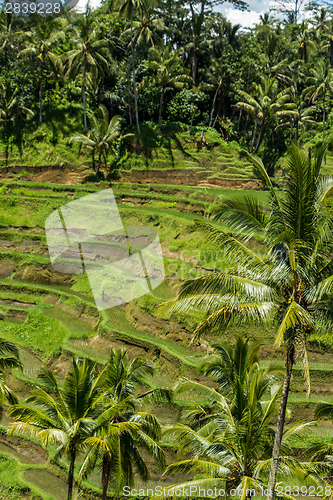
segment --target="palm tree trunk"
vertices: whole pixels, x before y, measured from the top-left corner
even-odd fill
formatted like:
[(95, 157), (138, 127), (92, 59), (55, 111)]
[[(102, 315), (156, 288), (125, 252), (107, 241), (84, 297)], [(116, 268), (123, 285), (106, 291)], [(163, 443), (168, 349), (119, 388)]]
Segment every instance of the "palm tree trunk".
[(102, 500), (107, 500), (107, 493), (109, 481), (111, 464), (111, 460), (109, 455), (108, 454), (104, 454), (103, 459), (102, 479), (102, 483), (103, 491)]
[(5, 142), (5, 162), (6, 166), (8, 165), (9, 149), (9, 135), (8, 130), (7, 117), (8, 115), (6, 114), (4, 122)]
[(260, 146), (262, 141), (261, 140), (263, 130), (264, 126), (264, 122), (262, 122), (258, 136), (258, 137), (255, 148), (253, 152), (254, 155), (258, 150)]
[(210, 114), (209, 127), (211, 127), (213, 119), (213, 116), (215, 108), (217, 96), (221, 85), (221, 83), (219, 83), (217, 88), (215, 92), (212, 104), (211, 112)]
[(220, 114), (221, 102), (220, 98), (218, 102), (218, 107), (217, 111), (213, 124), (213, 129), (216, 125), (216, 123), (218, 118)]
[(237, 126), (238, 130), (240, 130), (240, 126), (242, 115), (242, 111), (244, 110), (240, 109), (238, 120), (238, 124)]
[(162, 117), (163, 105), (164, 93), (165, 89), (163, 87), (160, 98), (159, 113), (159, 127), (161, 130), (162, 126)]
[(133, 123), (132, 116), (132, 108), (131, 101), (130, 82), (130, 67), (128, 67), (127, 80), (127, 86), (128, 102), (129, 124), (131, 128)]
[(197, 53), (195, 49), (193, 54), (192, 61), (192, 78), (194, 82), (196, 82), (197, 68), (198, 62)]
[(84, 119), (84, 125), (85, 131), (87, 134), (88, 130), (87, 122), (86, 105), (86, 94), (85, 90), (86, 72), (86, 60), (84, 55), (83, 64), (82, 84), (82, 97), (83, 101)]
[(323, 146), (325, 143), (325, 136), (326, 114), (326, 92), (324, 93), (323, 102)]
[(193, 127), (193, 122), (194, 110), (194, 106), (192, 107), (191, 116), (190, 128), (190, 132), (192, 135)]
[(74, 473), (75, 460), (76, 456), (76, 452), (75, 445), (72, 445), (70, 453), (70, 463), (68, 477), (68, 500), (72, 500), (73, 493)]
[(133, 11), (131, 14), (130, 24), (131, 38), (131, 47), (132, 67), (133, 89), (134, 93), (135, 107), (136, 123), (138, 136), (140, 136), (140, 126), (139, 119), (138, 106), (138, 102), (136, 84), (135, 65), (133, 37)]
[(40, 73), (39, 92), (39, 123), (42, 124), (42, 112), (43, 94), (43, 65), (41, 62), (40, 69)]
[(95, 170), (95, 151), (93, 148), (92, 153), (92, 162), (93, 170)]
[(251, 152), (253, 151), (256, 135), (257, 127), (258, 123), (258, 119), (256, 116), (254, 131), (253, 129), (253, 133), (251, 145)]
[(102, 151), (100, 150), (99, 149), (98, 160), (96, 173), (99, 173), (100, 168), (101, 164), (101, 159)]
[(288, 398), (293, 365), (294, 361), (294, 346), (292, 345), (287, 347), (287, 352), (285, 372), (284, 380), (281, 397), (275, 439), (273, 448), (271, 465), (268, 484), (268, 493), (267, 500), (273, 500), (276, 481), (276, 477), (283, 433)]

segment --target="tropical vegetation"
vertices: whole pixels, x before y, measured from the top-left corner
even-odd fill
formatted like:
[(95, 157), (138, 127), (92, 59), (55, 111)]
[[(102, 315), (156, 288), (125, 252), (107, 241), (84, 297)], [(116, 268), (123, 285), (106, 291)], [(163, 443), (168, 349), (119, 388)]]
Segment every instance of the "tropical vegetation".
[[(88, 4), (83, 12), (63, 6), (52, 15), (22, 15), (8, 2), (0, 10), (0, 498), (32, 500), (118, 498), (124, 496), (162, 498), (155, 488), (163, 486), (163, 497), (203, 497), (227, 498), (332, 497), (332, 481), (333, 267), (333, 6), (304, 0), (282, 0), (249, 28), (229, 21), (214, 0), (105, 0), (93, 10)], [(150, 293), (114, 308), (98, 310), (87, 274), (60, 273), (52, 267), (44, 229), (47, 216), (56, 213), (68, 236), (62, 206), (111, 187), (127, 234), (120, 246), (126, 245), (131, 259), (144, 267), (144, 285)], [(165, 264), (165, 281), (155, 288), (149, 278), (153, 263), (144, 244), (157, 245), (159, 240), (130, 235), (138, 225), (158, 231)], [(104, 266), (107, 244), (96, 229), (98, 259)], [(231, 0), (231, 8), (242, 13), (252, 6), (242, 0)]]

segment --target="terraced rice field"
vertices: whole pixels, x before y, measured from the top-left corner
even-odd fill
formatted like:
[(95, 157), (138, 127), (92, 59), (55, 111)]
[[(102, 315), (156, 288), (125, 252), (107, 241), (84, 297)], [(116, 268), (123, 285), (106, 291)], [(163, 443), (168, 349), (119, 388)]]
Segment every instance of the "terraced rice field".
[[(158, 317), (157, 310), (159, 305), (173, 296), (180, 280), (214, 266), (220, 269), (228, 265), (228, 255), (212, 253), (210, 246), (202, 241), (202, 236), (195, 227), (194, 219), (206, 217), (221, 199), (230, 195), (231, 191), (216, 187), (195, 187), (117, 182), (113, 186), (123, 222), (127, 225), (135, 224), (150, 225), (158, 230), (165, 258), (166, 280), (151, 294), (125, 305), (97, 313), (86, 276), (65, 275), (54, 271), (50, 264), (44, 232), (44, 220), (57, 207), (100, 189), (105, 189), (109, 185), (68, 185), (13, 181), (0, 182), (0, 322), (1, 336), (20, 345), (23, 370), (14, 370), (10, 383), (20, 397), (25, 397), (36, 383), (39, 370), (45, 363), (61, 377), (68, 367), (71, 355), (89, 356), (101, 364), (106, 362), (111, 348), (127, 347), (130, 356), (143, 356), (156, 364), (157, 372), (153, 385), (171, 386), (181, 375), (201, 381), (202, 376), (198, 368), (207, 356), (207, 342), (224, 339), (210, 337), (198, 345), (190, 346), (191, 333), (199, 317)], [(49, 463), (46, 454), (39, 446), (24, 439), (9, 438), (3, 435), (0, 439), (0, 481), (4, 486), (11, 466), (16, 472), (17, 487), (27, 498), (64, 499), (65, 478), (63, 469)], [(305, 397), (301, 366), (296, 364), (290, 399), (291, 423), (312, 419), (315, 405), (321, 400), (333, 401), (333, 353), (310, 349), (309, 355), (313, 390), (309, 399)], [(242, 327), (242, 333), (252, 338), (260, 338), (263, 343), (261, 354), (264, 364), (274, 363), (283, 366), (283, 349), (273, 349), (274, 330), (270, 328)], [(95, 492), (99, 484), (97, 479), (86, 483), (82, 498), (96, 498)], [(177, 417), (177, 410), (161, 408), (159, 416), (164, 424)], [(320, 433), (323, 439), (333, 439), (333, 428), (329, 422), (321, 424)], [(262, 190), (249, 193), (265, 201), (268, 194)], [(224, 336), (225, 341), (232, 341), (235, 327)], [(300, 445), (305, 450), (307, 443), (305, 439)], [(8, 415), (3, 420), (8, 423)]]

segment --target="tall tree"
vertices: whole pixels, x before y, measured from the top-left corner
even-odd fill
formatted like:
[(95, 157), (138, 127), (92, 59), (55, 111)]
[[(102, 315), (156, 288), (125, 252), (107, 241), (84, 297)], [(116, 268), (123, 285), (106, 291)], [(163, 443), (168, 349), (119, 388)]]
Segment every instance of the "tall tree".
[[(205, 23), (208, 12), (210, 12), (212, 8), (220, 3), (218, 0), (190, 0), (188, 3), (190, 10), (190, 30), (191, 28), (190, 40), (186, 47), (189, 54), (191, 69), (191, 75), (195, 83), (197, 83), (198, 62), (198, 58), (204, 47), (208, 48), (207, 41), (208, 43), (209, 32), (206, 28), (206, 23)], [(243, 10), (247, 8), (247, 3), (242, 0), (232, 0), (231, 2), (235, 8)]]
[[(84, 447), (89, 437), (93, 436), (97, 430), (112, 423), (113, 418), (119, 415), (129, 404), (125, 401), (119, 403), (107, 397), (103, 392), (99, 383), (99, 374), (96, 364), (86, 358), (82, 360), (73, 359), (72, 368), (67, 372), (62, 387), (58, 383), (55, 377), (50, 371), (44, 370), (40, 376), (46, 386), (46, 389), (39, 388), (27, 399), (25, 404), (16, 404), (10, 415), (15, 419), (9, 431), (10, 435), (28, 434), (33, 436), (41, 441), (44, 447), (54, 444), (58, 444), (55, 458), (65, 455), (69, 460), (68, 475), (68, 500), (72, 500), (73, 496), (74, 476), (74, 470), (78, 452)], [(115, 433), (123, 430), (117, 427)]]
[(92, 153), (92, 157), (93, 169), (95, 169), (95, 154), (98, 154), (96, 173), (98, 174), (101, 166), (102, 158), (106, 169), (107, 165), (107, 156), (109, 152), (111, 152), (117, 138), (119, 138), (121, 125), (121, 117), (117, 115), (109, 119), (109, 114), (105, 106), (101, 105), (95, 113), (88, 113), (88, 116), (90, 124), (90, 129), (86, 135), (81, 134), (74, 136), (70, 139), (70, 142), (78, 142), (88, 147)]
[(295, 109), (295, 104), (291, 102), (290, 90), (289, 88), (279, 91), (278, 81), (274, 78), (265, 77), (263, 76), (260, 84), (254, 84), (254, 93), (251, 95), (244, 91), (239, 91), (241, 99), (236, 105), (236, 107), (243, 110), (253, 116), (255, 120), (251, 146), (252, 154), (257, 152), (267, 132), (277, 118), (292, 118), (297, 116), (297, 112)]
[(133, 30), (134, 14), (137, 13), (142, 14), (145, 10), (157, 4), (156, 0), (116, 0), (115, 6), (119, 8), (119, 12), (130, 21), (130, 40), (132, 68), (133, 92), (134, 92), (135, 108), (136, 123), (138, 136), (140, 136), (140, 127), (138, 107), (138, 100), (136, 84), (136, 74), (135, 59), (134, 36)]
[(102, 38), (94, 27), (93, 18), (89, 12), (86, 12), (84, 16), (80, 16), (74, 21), (72, 43), (75, 47), (67, 55), (67, 76), (72, 76), (81, 71), (81, 87), (83, 107), (83, 119), (85, 132), (87, 133), (88, 129), (87, 117), (86, 94), (86, 90), (87, 72), (90, 70), (102, 73), (107, 64), (107, 62), (102, 53), (104, 48), (108, 45), (107, 40)]
[[(250, 321), (263, 322), (275, 319), (277, 327), (275, 345), (284, 344), (286, 355), (285, 373), (274, 443), (269, 481), (269, 500), (274, 497), (276, 478), (295, 354), (299, 353), (302, 360), (308, 394), (310, 386), (306, 344), (308, 333), (331, 327), (325, 307), (332, 296), (333, 278), (331, 251), (333, 212), (326, 208), (326, 197), (333, 187), (331, 179), (321, 179), (321, 165), (325, 153), (324, 149), (306, 152), (293, 145), (289, 152), (283, 197), (279, 195), (261, 161), (256, 157), (248, 156), (269, 190), (271, 199), (271, 211), (268, 215), (264, 206), (254, 197), (242, 196), (225, 201), (216, 214), (217, 218), (228, 226), (228, 231), (202, 221), (197, 223), (209, 240), (227, 250), (234, 263), (234, 268), (224, 272), (210, 272), (194, 279), (186, 280), (182, 285), (179, 294), (171, 305), (175, 311), (187, 311), (193, 308), (202, 312), (203, 318), (196, 329), (195, 336), (207, 331), (222, 331), (234, 321)], [(254, 251), (246, 243), (251, 235), (260, 235), (264, 242), (261, 252)], [(236, 231), (237, 235), (232, 234), (229, 230)]]
[(14, 52), (18, 34), (15, 30), (15, 26), (17, 23), (17, 18), (11, 14), (7, 14), (6, 12), (2, 11), (0, 14), (0, 54), (4, 54), (5, 67), (7, 71), (9, 67), (9, 63), (13, 58), (12, 56)]
[(24, 57), (31, 56), (37, 61), (39, 68), (39, 123), (41, 124), (43, 120), (43, 93), (45, 85), (45, 71), (49, 69), (50, 72), (56, 75), (62, 70), (62, 63), (60, 57), (55, 52), (58, 42), (64, 37), (64, 33), (61, 29), (58, 21), (51, 19), (45, 19), (34, 24), (35, 25), (31, 31), (26, 32), (25, 37), (26, 48), (25, 48), (19, 52), (18, 57)]
[(101, 374), (100, 379), (101, 386), (110, 397), (120, 405), (126, 401), (128, 405), (127, 410), (117, 416), (114, 421), (118, 423), (121, 429), (120, 433), (110, 433), (108, 428), (97, 429), (96, 435), (87, 440), (88, 448), (80, 473), (80, 477), (86, 477), (100, 461), (102, 465), (103, 500), (107, 498), (109, 482), (117, 495), (124, 485), (130, 486), (134, 484), (134, 477), (133, 468), (135, 467), (141, 479), (147, 480), (149, 474), (143, 450), (151, 455), (160, 467), (165, 467), (165, 455), (157, 441), (161, 438), (161, 427), (159, 422), (153, 414), (142, 411), (140, 407), (143, 401), (149, 399), (168, 401), (170, 397), (169, 391), (161, 389), (154, 389), (140, 394), (136, 394), (139, 384), (146, 383), (153, 374), (153, 367), (147, 363), (138, 358), (128, 361), (125, 350), (119, 351), (112, 350), (109, 360)]
[(329, 94), (333, 95), (333, 68), (330, 67), (328, 61), (319, 61), (316, 68), (311, 68), (311, 76), (309, 79), (310, 86), (304, 90), (303, 96), (308, 99), (310, 103), (314, 103), (315, 101), (322, 100), (323, 111), (322, 112), (322, 118), (323, 122), (322, 129), (322, 140), (323, 146), (325, 143), (325, 139), (327, 103), (327, 98)]
[(6, 166), (8, 162), (10, 139), (13, 133), (15, 127), (15, 123), (18, 118), (23, 115), (28, 116), (33, 116), (33, 111), (21, 104), (19, 99), (20, 91), (18, 87), (13, 90), (10, 79), (7, 78), (5, 81), (0, 81), (0, 122), (3, 126), (5, 145), (5, 150)]
[(124, 35), (128, 32), (130, 35), (131, 31), (134, 37), (133, 42), (135, 47), (136, 44), (140, 45), (144, 45), (148, 48), (155, 45), (161, 43), (161, 36), (164, 30), (163, 21), (158, 17), (154, 17), (157, 15), (154, 11), (153, 6), (148, 4), (144, 9), (138, 12), (138, 20), (133, 21), (132, 32), (130, 27), (129, 30), (125, 31)]
[[(178, 55), (178, 54), (167, 48), (160, 49), (152, 49), (150, 52), (151, 60), (148, 68), (154, 72), (153, 80), (155, 85), (160, 89), (159, 119), (159, 127), (162, 128), (162, 115), (165, 95), (167, 91), (171, 90), (174, 88), (179, 89), (183, 88), (186, 83), (193, 84), (193, 80), (183, 66), (182, 61)], [(151, 78), (147, 77), (143, 81), (143, 85), (147, 85)]]
[(305, 7), (307, 0), (277, 0), (273, 10), (284, 15), (285, 16), (285, 20), (287, 24), (297, 24), (301, 15), (301, 14)]
[(330, 62), (331, 68), (333, 68), (333, 19), (331, 19), (327, 24), (324, 29), (325, 41), (323, 47), (323, 48), (327, 54)]
[[(253, 492), (264, 488), (266, 480), (266, 470), (274, 439), (274, 434), (271, 425), (272, 418), (276, 412), (280, 385), (277, 378), (278, 372), (274, 367), (263, 370), (256, 359), (258, 346), (250, 346), (246, 340), (238, 338), (233, 349), (228, 349), (218, 346), (218, 357), (208, 366), (208, 372), (212, 374), (219, 384), (218, 390), (201, 383), (184, 380), (177, 385), (174, 393), (182, 395), (187, 394), (188, 410), (185, 415), (189, 425), (179, 424), (171, 425), (164, 433), (175, 437), (174, 445), (179, 455), (187, 454), (186, 458), (169, 465), (164, 474), (186, 472), (199, 473), (204, 476), (190, 481), (182, 485), (187, 489), (194, 486), (206, 489), (215, 487), (225, 490), (227, 494), (233, 489), (240, 490), (239, 499), (251, 498)], [(286, 455), (283, 472), (285, 479), (292, 477), (295, 473), (305, 480), (308, 470), (302, 463), (290, 461)], [(285, 432), (283, 440), (285, 454), (295, 437), (307, 428), (307, 423)], [(196, 403), (196, 398), (200, 398), (200, 404)], [(192, 393), (192, 402), (188, 396)]]

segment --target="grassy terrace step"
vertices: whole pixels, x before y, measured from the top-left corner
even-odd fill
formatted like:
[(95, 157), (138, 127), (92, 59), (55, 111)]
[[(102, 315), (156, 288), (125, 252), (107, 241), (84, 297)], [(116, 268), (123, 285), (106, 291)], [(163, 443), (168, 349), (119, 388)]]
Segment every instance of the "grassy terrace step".
[[(136, 205), (134, 206), (127, 203), (119, 205), (120, 212), (134, 212), (139, 211), (148, 213), (152, 215), (160, 215), (164, 217), (169, 218), (191, 221), (193, 221), (196, 219), (204, 220), (200, 213), (190, 213), (186, 212), (181, 213), (171, 208), (167, 208), (149, 207), (149, 205)], [(0, 257), (6, 257), (10, 254), (14, 258), (18, 258), (21, 256), (27, 258), (26, 254), (18, 252), (7, 252), (3, 251), (5, 252), (0, 252)], [(48, 257), (39, 256), (35, 255), (30, 256), (36, 260), (40, 260), (41, 264), (47, 261), (50, 262)]]
[(3, 304), (0, 300), (0, 312), (5, 312), (3, 311), (10, 312), (27, 312), (27, 308), (35, 306), (33, 305), (35, 304), (31, 304), (24, 306), (23, 304), (22, 306), (9, 304)]
[[(138, 330), (130, 326), (129, 323), (121, 316), (124, 315), (116, 309), (111, 311), (110, 315), (115, 315), (115, 319), (112, 320), (106, 312), (100, 313), (103, 319), (101, 326), (111, 333), (120, 340), (131, 341), (135, 340), (159, 348), (168, 354), (178, 359), (183, 363), (189, 366), (197, 366), (199, 360), (202, 360), (203, 355), (176, 343), (161, 337), (154, 337)], [(49, 285), (39, 285), (21, 282), (17, 283), (6, 280), (1, 280), (0, 283), (3, 287), (20, 291), (32, 291), (39, 294), (54, 294), (60, 297), (74, 298), (75, 302), (90, 306), (95, 310), (93, 300), (88, 297), (73, 291), (69, 288)], [(311, 372), (326, 373), (333, 371), (333, 363), (329, 365), (327, 363), (315, 362), (310, 362), (310, 368)], [(20, 294), (20, 295), (12, 295), (13, 299), (18, 298), (28, 301), (29, 296)], [(296, 365), (295, 369), (295, 374), (301, 375), (301, 367)], [(283, 359), (279, 360), (274, 360), (274, 362), (283, 365)], [(262, 364), (269, 365), (268, 361), (264, 360)], [(32, 299), (38, 301), (38, 296)]]
[[(157, 347), (164, 351), (169, 355), (177, 359), (186, 365), (193, 367), (197, 365), (199, 359), (202, 359), (203, 355), (195, 353), (194, 351), (169, 340), (158, 337), (154, 337), (148, 334), (139, 331), (129, 326), (126, 328), (120, 328), (117, 323), (112, 322), (105, 312), (100, 312), (103, 319), (101, 326), (106, 329), (106, 333), (111, 333), (117, 338), (126, 340), (142, 342), (153, 347)], [(63, 297), (74, 298), (77, 302), (94, 307), (93, 300), (79, 294), (69, 289), (64, 292), (64, 287), (60, 291), (59, 286), (45, 285), (39, 285), (28, 283), (14, 283), (7, 280), (0, 280), (0, 285), (6, 287), (21, 290), (31, 290), (41, 294), (46, 293), (51, 293)]]
[(46, 238), (44, 234), (37, 234), (29, 232), (24, 231), (16, 232), (14, 230), (14, 226), (11, 231), (9, 230), (2, 230), (0, 227), (0, 240), (3, 239), (9, 239), (16, 242), (20, 242), (25, 239), (34, 241), (38, 241), (46, 244)]
[(197, 367), (199, 362), (201, 362), (204, 356), (202, 353), (198, 353), (184, 346), (161, 337), (156, 337), (140, 331), (132, 327), (125, 318), (125, 312), (120, 309), (114, 309), (109, 312), (103, 311), (100, 313), (103, 319), (101, 323), (101, 327), (106, 327), (112, 330), (115, 330), (115, 337), (121, 340), (131, 340), (135, 339), (144, 343), (155, 346), (164, 351), (168, 354), (178, 359), (186, 365), (193, 367)]
[(47, 256), (45, 256), (37, 254), (33, 254), (26, 252), (14, 252), (9, 250), (7, 251), (2, 251), (4, 250), (0, 251), (0, 259), (9, 257), (13, 260), (17, 261), (24, 260), (26, 264), (27, 263), (36, 263), (36, 262), (40, 264), (50, 264), (50, 258)]
[(304, 393), (296, 393), (292, 391), (288, 399), (288, 403), (291, 404), (317, 405), (320, 401), (324, 401), (328, 402), (333, 403), (333, 395), (329, 395), (325, 393), (319, 394), (311, 394), (309, 398), (305, 395), (305, 390)]
[[(64, 191), (69, 192), (81, 191), (89, 193), (95, 192), (98, 188), (94, 184), (90, 184), (66, 185), (62, 184), (41, 182), (25, 181), (0, 181), (0, 186), (7, 186), (8, 188), (17, 187), (21, 187), (27, 189), (31, 189), (42, 190), (60, 192)], [(104, 186), (99, 189), (105, 189)], [(105, 183), (105, 184), (109, 185), (109, 183)]]
[[(45, 230), (44, 226), (39, 226), (37, 225), (29, 227), (30, 226), (26, 226), (10, 225), (12, 226), (5, 225), (1, 225), (0, 223), (0, 231), (10, 234), (18, 235), (24, 233), (28, 234), (32, 237), (38, 237), (43, 238)], [(29, 232), (26, 231), (29, 230)]]
[[(114, 189), (114, 193), (118, 202), (122, 198), (130, 197), (136, 200), (167, 202), (172, 202), (176, 204), (194, 205), (202, 207), (203, 210), (209, 207), (211, 203), (194, 199), (180, 198), (177, 196), (158, 194), (152, 194), (147, 192), (141, 193), (138, 197), (138, 192), (129, 190), (119, 189)], [(37, 203), (41, 203), (45, 201), (49, 201), (51, 197), (41, 197), (34, 195), (29, 196), (25, 195), (20, 196), (11, 194), (7, 195), (0, 195), (0, 199), (12, 200), (14, 202), (19, 202), (21, 203), (27, 200)], [(52, 200), (58, 202), (60, 207), (65, 201), (70, 202), (71, 200), (67, 198)], [(75, 199), (81, 198), (87, 193), (79, 193), (81, 196), (76, 197)]]
[[(332, 362), (309, 361), (310, 371), (326, 372), (333, 372), (333, 362)], [(261, 359), (262, 366), (266, 367), (271, 364), (278, 365), (284, 367), (285, 363), (285, 359), (279, 358), (274, 358), (274, 360)], [(296, 361), (293, 367), (293, 372), (302, 372), (302, 365), (300, 361)]]
[(7, 289), (14, 289), (14, 290), (30, 292), (39, 294), (43, 294), (47, 293), (66, 297), (66, 296), (75, 297), (79, 301), (90, 306), (94, 305), (93, 299), (89, 297), (74, 291), (67, 287), (56, 285), (43, 285), (34, 283), (19, 281), (21, 282), (15, 282), (10, 280), (2, 279), (0, 282), (0, 286), (1, 286)]
[(167, 218), (175, 218), (184, 220), (193, 221), (196, 219), (205, 220), (200, 214), (186, 213), (180, 213), (174, 210), (170, 209), (165, 210), (165, 209), (154, 208), (150, 208), (146, 206), (136, 206), (134, 207), (125, 203), (120, 208), (120, 212), (125, 211), (139, 211), (146, 212), (152, 214), (161, 215)]
[(39, 302), (40, 301), (40, 297), (29, 294), (29, 296), (28, 296), (20, 291), (8, 291), (8, 289), (6, 290), (0, 290), (0, 301), (2, 302), (5, 300), (9, 300), (15, 302), (20, 302), (24, 303), (35, 304)]
[[(130, 196), (148, 200), (156, 200), (158, 192), (158, 200), (176, 202), (181, 202), (181, 200), (188, 204), (197, 204), (199, 202), (216, 203), (216, 198), (234, 196), (236, 191), (217, 186), (216, 188), (208, 187), (179, 186), (164, 184), (142, 184), (126, 182), (116, 182), (111, 185), (116, 195), (121, 197)], [(88, 187), (81, 185), (76, 186), (52, 185), (36, 183), (28, 183), (17, 182), (7, 184), (20, 185), (25, 186), (26, 190), (39, 189), (52, 186), (52, 190), (69, 191), (75, 193), (75, 198), (106, 189), (111, 186), (107, 183), (103, 183), (93, 187)], [(35, 191), (35, 196), (20, 196), (16, 198), (17, 201), (21, 200), (32, 201), (51, 201), (50, 198), (40, 197)], [(268, 197), (268, 193), (264, 191), (245, 191), (246, 194), (252, 194), (265, 202)], [(53, 204), (58, 201), (58, 203), (71, 200), (70, 199), (52, 199)], [(7, 199), (14, 195), (9, 194), (5, 196)], [(206, 182), (209, 182), (209, 178)]]

